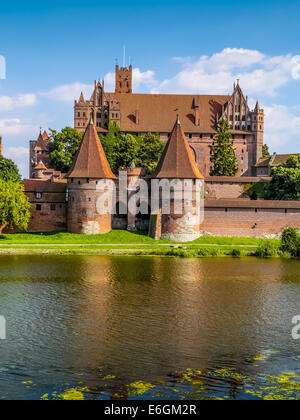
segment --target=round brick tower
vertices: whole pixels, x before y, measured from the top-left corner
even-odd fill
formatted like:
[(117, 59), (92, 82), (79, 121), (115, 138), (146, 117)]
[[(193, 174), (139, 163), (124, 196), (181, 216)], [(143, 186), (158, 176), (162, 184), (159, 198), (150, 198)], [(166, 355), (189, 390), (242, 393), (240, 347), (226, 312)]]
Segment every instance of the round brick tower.
[(68, 204), (67, 225), (69, 233), (90, 234), (103, 234), (111, 231), (112, 209), (115, 176), (112, 172), (106, 157), (91, 117), (90, 121), (87, 127), (81, 144), (76, 156), (72, 167), (68, 174)]
[(192, 241), (201, 236), (201, 225), (203, 217), (203, 191), (204, 179), (197, 166), (196, 162), (178, 118), (176, 122), (157, 168), (153, 177), (152, 184), (151, 194), (155, 194), (159, 197), (157, 208), (151, 216), (150, 225), (150, 235), (158, 239), (165, 239), (180, 242)]

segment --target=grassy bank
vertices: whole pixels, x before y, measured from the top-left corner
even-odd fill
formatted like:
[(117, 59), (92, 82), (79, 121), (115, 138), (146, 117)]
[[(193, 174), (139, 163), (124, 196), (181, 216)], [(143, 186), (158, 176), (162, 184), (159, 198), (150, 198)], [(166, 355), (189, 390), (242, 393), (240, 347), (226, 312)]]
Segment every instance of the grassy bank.
[(117, 246), (95, 246), (91, 245), (87, 246), (69, 246), (63, 247), (58, 245), (48, 246), (37, 245), (31, 246), (21, 245), (9, 246), (0, 247), (0, 255), (35, 255), (39, 254), (46, 255), (125, 255), (152, 256), (175, 257), (187, 258), (208, 257), (239, 257), (253, 255), (255, 254), (255, 248), (241, 247), (232, 247), (228, 246), (222, 247), (216, 246), (180, 247), (170, 247), (172, 246), (161, 247), (125, 246), (121, 247)]
[[(72, 234), (65, 232), (30, 233), (6, 234), (0, 236), (0, 248), (2, 245), (17, 244), (45, 244), (49, 245), (54, 244), (68, 244), (109, 245), (117, 244), (130, 245), (138, 244), (141, 245), (148, 245), (153, 244), (158, 245), (165, 245), (173, 242), (164, 240), (156, 241), (148, 236), (147, 232), (140, 231), (138, 232), (130, 232), (122, 230), (113, 230), (107, 234), (99, 235), (86, 235)], [(184, 245), (190, 246), (193, 245), (253, 245), (251, 246), (259, 245), (260, 240), (255, 238), (241, 238), (225, 237), (203, 236), (195, 240)], [(275, 244), (279, 244), (279, 240), (269, 240)]]
[(254, 238), (241, 238), (225, 237), (203, 236), (194, 241), (186, 243), (177, 243), (164, 240), (160, 241), (156, 241), (149, 237), (146, 232), (130, 232), (121, 230), (102, 235), (80, 235), (63, 232), (8, 234), (0, 235), (0, 254), (5, 255), (11, 254), (16, 255), (50, 254), (65, 255), (124, 255), (173, 256), (185, 258), (191, 257), (195, 258), (200, 257), (233, 257), (237, 258), (245, 256), (272, 257), (282, 257), (289, 256), (280, 254), (280, 241), (270, 239), (266, 240), (262, 240)]

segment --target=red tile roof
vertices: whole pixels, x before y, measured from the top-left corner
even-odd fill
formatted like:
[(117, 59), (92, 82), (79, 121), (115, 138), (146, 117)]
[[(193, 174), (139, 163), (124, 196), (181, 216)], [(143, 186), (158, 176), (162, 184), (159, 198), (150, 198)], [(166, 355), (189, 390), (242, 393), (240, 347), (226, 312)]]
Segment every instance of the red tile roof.
[(30, 179), (25, 179), (23, 180), (24, 190), (26, 192), (48, 192), (63, 193), (66, 191), (67, 185), (67, 180), (62, 181), (62, 179), (60, 182), (48, 180)]
[(67, 176), (70, 178), (83, 178), (106, 179), (116, 179), (115, 175), (112, 172), (104, 151), (98, 136), (95, 125), (90, 121), (84, 134), (83, 139), (72, 166)]
[(204, 179), (197, 166), (195, 159), (184, 134), (182, 126), (178, 119), (177, 120), (159, 163), (153, 176), (153, 178), (191, 179)]
[(267, 157), (263, 158), (259, 159), (260, 160), (256, 163), (255, 167), (268, 167), (272, 158), (273, 157)]
[[(120, 109), (122, 117), (121, 122), (121, 130), (127, 132), (164, 132), (169, 133), (172, 129), (172, 121), (174, 121), (176, 114), (179, 114), (180, 119), (184, 132), (197, 133), (215, 133), (216, 114), (222, 115), (222, 106), (227, 104), (231, 97), (222, 95), (181, 95), (159, 94), (118, 94), (106, 93), (106, 99), (114, 98), (120, 102)], [(199, 107), (198, 111), (200, 120), (200, 126), (195, 126), (195, 106)], [(139, 111), (139, 124), (136, 124), (136, 119), (135, 117), (137, 108)]]
[(35, 166), (34, 170), (47, 170), (47, 168), (42, 161), (37, 165)]
[(47, 132), (45, 130), (42, 135), (43, 140), (45, 141), (49, 141), (49, 136)]
[(47, 139), (44, 139), (43, 135), (40, 133), (38, 138), (37, 141), (35, 148), (36, 149), (40, 148), (40, 150), (45, 150), (46, 152), (48, 143)]
[(276, 155), (271, 165), (273, 166), (277, 166), (286, 163), (289, 158), (293, 156), (299, 156), (300, 154), (276, 154)]

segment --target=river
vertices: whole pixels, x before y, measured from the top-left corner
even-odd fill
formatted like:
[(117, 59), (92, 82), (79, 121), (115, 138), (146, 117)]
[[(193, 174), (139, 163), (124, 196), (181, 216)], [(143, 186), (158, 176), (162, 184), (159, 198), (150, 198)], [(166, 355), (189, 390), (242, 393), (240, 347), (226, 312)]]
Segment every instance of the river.
[(0, 340), (0, 399), (185, 399), (197, 398), (252, 399), (300, 398), (300, 341), (292, 338), (292, 318), (300, 313), (300, 260), (292, 260), (244, 258), (240, 259), (227, 258), (189, 259), (151, 257), (42, 256), (0, 256), (0, 314), (6, 318), (6, 340)]

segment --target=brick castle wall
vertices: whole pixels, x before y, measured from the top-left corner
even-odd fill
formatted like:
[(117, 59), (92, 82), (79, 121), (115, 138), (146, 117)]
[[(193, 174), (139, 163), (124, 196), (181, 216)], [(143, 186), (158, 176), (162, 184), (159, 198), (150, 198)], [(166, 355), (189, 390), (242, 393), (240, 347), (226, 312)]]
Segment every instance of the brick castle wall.
[(204, 217), (204, 221), (201, 228), (202, 234), (218, 236), (246, 237), (263, 238), (278, 238), (286, 227), (294, 227), (300, 229), (300, 202), (273, 202), (253, 201), (241, 200), (234, 202), (223, 201), (219, 200), (214, 202), (206, 202)]

